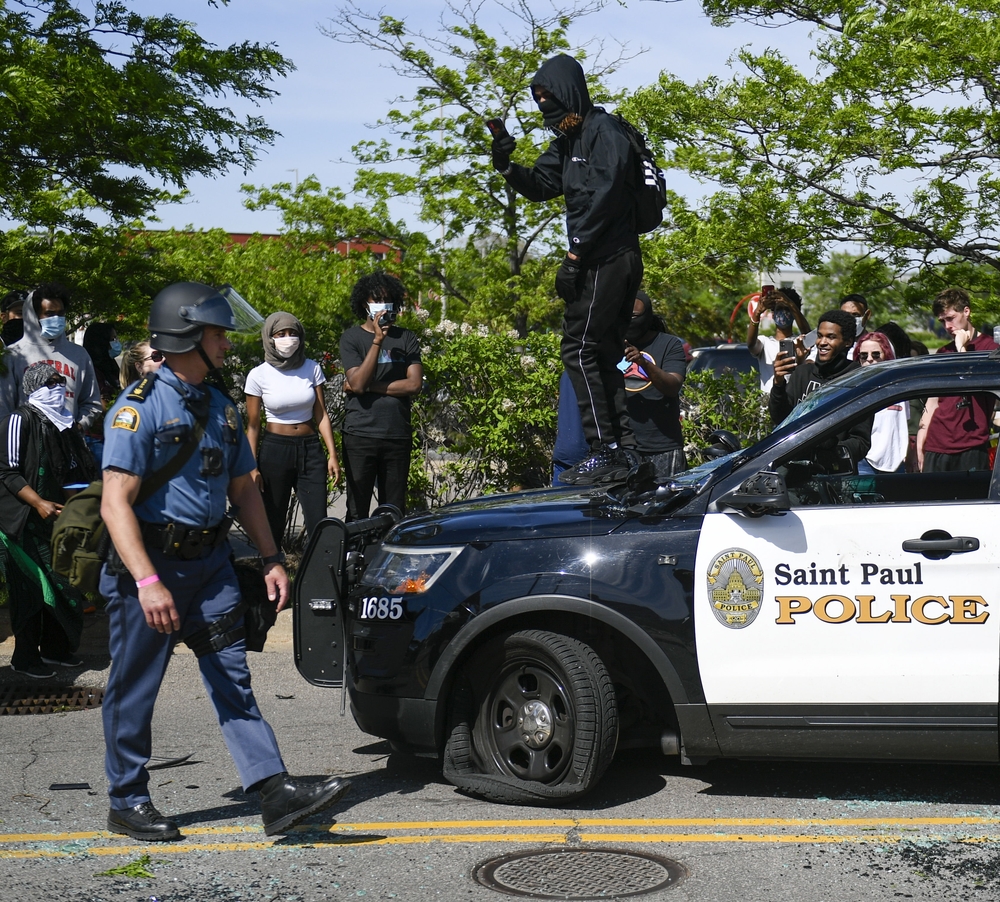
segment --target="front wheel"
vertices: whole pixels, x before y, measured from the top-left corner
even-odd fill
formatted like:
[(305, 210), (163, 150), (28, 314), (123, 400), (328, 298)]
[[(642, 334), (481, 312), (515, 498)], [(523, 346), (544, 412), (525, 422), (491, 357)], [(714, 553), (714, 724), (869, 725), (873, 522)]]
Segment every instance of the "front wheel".
[(450, 701), (449, 736), (445, 751), (445, 778), (464, 791), (498, 802), (515, 803), (565, 802), (581, 797), (596, 785), (613, 758), (618, 736), (618, 713), (612, 680), (602, 660), (588, 645), (572, 638), (542, 630), (529, 630), (495, 638), (476, 651), (460, 677)]

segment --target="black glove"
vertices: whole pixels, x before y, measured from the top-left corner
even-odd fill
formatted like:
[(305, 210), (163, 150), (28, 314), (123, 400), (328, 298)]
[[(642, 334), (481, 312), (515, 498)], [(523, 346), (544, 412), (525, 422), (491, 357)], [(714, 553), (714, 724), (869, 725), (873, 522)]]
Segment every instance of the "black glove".
[(583, 271), (579, 260), (573, 260), (567, 256), (558, 269), (555, 280), (556, 293), (564, 302), (571, 303), (579, 299), (581, 291), (581, 277)]
[(493, 166), (497, 171), (502, 172), (506, 171), (510, 165), (510, 158), (516, 146), (516, 140), (509, 134), (505, 134), (501, 136), (493, 139), (491, 149)]

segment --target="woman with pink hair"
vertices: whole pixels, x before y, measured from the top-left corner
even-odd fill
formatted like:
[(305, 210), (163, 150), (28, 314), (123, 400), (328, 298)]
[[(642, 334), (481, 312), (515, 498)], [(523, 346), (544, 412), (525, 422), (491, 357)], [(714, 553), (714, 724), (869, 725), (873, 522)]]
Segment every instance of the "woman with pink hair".
[[(875, 414), (871, 435), (871, 446), (866, 458), (858, 462), (858, 473), (864, 475), (905, 472), (905, 461), (909, 446), (908, 420), (909, 416), (909, 404), (905, 400), (889, 406)], [(864, 367), (895, 359), (893, 348), (887, 336), (879, 332), (869, 332), (863, 334), (854, 347), (853, 358)]]

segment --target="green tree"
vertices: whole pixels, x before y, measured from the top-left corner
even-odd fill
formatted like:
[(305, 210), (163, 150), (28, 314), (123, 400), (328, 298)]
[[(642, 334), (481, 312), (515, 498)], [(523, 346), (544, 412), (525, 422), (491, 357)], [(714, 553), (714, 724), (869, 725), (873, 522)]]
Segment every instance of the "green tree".
[(186, 23), (173, 16), (142, 16), (117, 0), (95, 0), (86, 12), (71, 0), (10, 0), (0, 8), (0, 212), (11, 219), (46, 228), (66, 226), (85, 231), (93, 227), (84, 211), (96, 208), (119, 222), (148, 214), (165, 196), (163, 185), (182, 190), (191, 174), (212, 175), (234, 166), (252, 167), (259, 145), (271, 143), (276, 133), (258, 116), (239, 117), (219, 100), (227, 95), (259, 103), (272, 97), (271, 80), (293, 66), (270, 45), (242, 42), (220, 50), (208, 44)]
[[(448, 3), (439, 33), (410, 32), (404, 21), (382, 13), (368, 13), (353, 2), (342, 6), (323, 33), (336, 40), (366, 46), (390, 59), (395, 71), (414, 80), (417, 88), (377, 123), (394, 137), (361, 142), (354, 149), (363, 167), (354, 188), (379, 204), (394, 198), (415, 199), (419, 219), (430, 231), (443, 229), (437, 259), (427, 259), (429, 271), (449, 305), (455, 300), (466, 314), (497, 328), (513, 324), (523, 336), (530, 325), (556, 323), (561, 309), (551, 287), (555, 268), (565, 246), (562, 200), (531, 204), (516, 194), (492, 168), (486, 119), (501, 117), (518, 141), (515, 160), (529, 166), (547, 143), (542, 120), (529, 95), (529, 81), (544, 60), (563, 51), (585, 60), (586, 51), (572, 46), (567, 35), (570, 24), (603, 6), (602, 0), (588, 0), (569, 7), (554, 6), (544, 17), (535, 13), (527, 0), (483, 2)], [(625, 57), (592, 67), (587, 79), (596, 103), (614, 100), (601, 83)], [(503, 39), (490, 34), (485, 24), (490, 8), (504, 15)]]
[(157, 204), (181, 197), (190, 176), (218, 174), (236, 165), (246, 170), (254, 164), (260, 146), (271, 143), (276, 133), (257, 115), (237, 115), (227, 106), (226, 97), (262, 103), (274, 95), (270, 83), (293, 66), (271, 46), (243, 41), (221, 49), (206, 43), (189, 24), (171, 16), (143, 16), (116, 0), (97, 0), (86, 7), (72, 0), (12, 0), (0, 5), (0, 215), (23, 224), (0, 232), (0, 285), (27, 289), (45, 279), (67, 282), (89, 315), (144, 324), (150, 296), (165, 283), (183, 275), (136, 240), (140, 218), (149, 215)]
[(780, 0), (703, 0), (703, 7), (719, 26), (740, 19), (771, 27), (792, 23), (812, 24), (811, 71), (802, 71), (777, 49), (738, 53), (739, 72), (728, 80), (714, 76), (690, 86), (666, 71), (655, 85), (640, 91), (632, 101), (647, 129), (669, 149), (669, 164), (719, 188), (699, 209), (674, 222), (687, 237), (693, 261), (723, 254), (766, 268), (794, 258), (807, 272), (817, 272), (838, 242), (858, 242), (896, 272), (949, 267), (960, 261), (1000, 271), (1000, 184), (996, 144), (1000, 90), (1000, 7), (985, 0), (866, 0), (803, 3)]
[(873, 311), (871, 323), (872, 328), (885, 321), (904, 314), (906, 310), (905, 285), (887, 265), (877, 258), (870, 255), (857, 255), (839, 251), (833, 253), (819, 271), (805, 281), (804, 302), (813, 320), (822, 313), (839, 305), (841, 299), (848, 294), (857, 293), (864, 295)]

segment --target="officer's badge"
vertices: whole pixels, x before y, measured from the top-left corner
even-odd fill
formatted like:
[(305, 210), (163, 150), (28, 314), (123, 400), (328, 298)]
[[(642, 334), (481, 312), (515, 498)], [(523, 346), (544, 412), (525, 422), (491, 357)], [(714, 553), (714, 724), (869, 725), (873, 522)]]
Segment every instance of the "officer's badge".
[(111, 428), (119, 428), (126, 429), (133, 432), (137, 431), (140, 421), (140, 415), (136, 408), (129, 406), (123, 406), (116, 414)]
[(225, 417), (226, 423), (230, 429), (235, 430), (238, 428), (238, 418), (236, 410), (232, 405), (227, 405), (225, 408)]
[(741, 549), (729, 549), (718, 556), (709, 568), (707, 576), (709, 601), (716, 619), (729, 629), (741, 629), (751, 624), (760, 611), (763, 598), (763, 572), (758, 560), (750, 553)]

